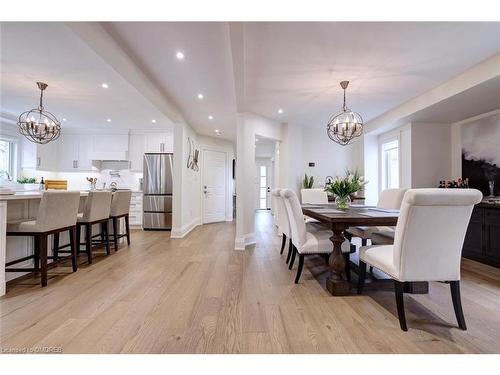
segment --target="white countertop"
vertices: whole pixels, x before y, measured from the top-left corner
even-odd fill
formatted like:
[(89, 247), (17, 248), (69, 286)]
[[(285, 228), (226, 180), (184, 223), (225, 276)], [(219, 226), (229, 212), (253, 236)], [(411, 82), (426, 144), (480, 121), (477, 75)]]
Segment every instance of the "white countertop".
[[(0, 195), (0, 201), (18, 200), (33, 199), (40, 199), (43, 193), (42, 191), (25, 191), (23, 192), (15, 192), (15, 194), (5, 195)], [(80, 191), (80, 195), (83, 196), (88, 196), (89, 191)]]

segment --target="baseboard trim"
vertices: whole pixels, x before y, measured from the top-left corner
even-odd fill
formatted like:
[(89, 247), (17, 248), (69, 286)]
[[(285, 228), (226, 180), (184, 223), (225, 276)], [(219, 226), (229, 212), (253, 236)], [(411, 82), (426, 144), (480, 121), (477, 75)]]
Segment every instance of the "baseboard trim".
[(195, 228), (200, 225), (201, 225), (201, 220), (200, 218), (196, 218), (190, 223), (179, 229), (180, 228), (172, 228), (171, 233), (171, 238), (183, 238), (187, 235)]
[(235, 238), (235, 245), (234, 249), (240, 251), (244, 251), (246, 248), (246, 246), (252, 245), (256, 243), (255, 234), (256, 233), (250, 233), (243, 236)]

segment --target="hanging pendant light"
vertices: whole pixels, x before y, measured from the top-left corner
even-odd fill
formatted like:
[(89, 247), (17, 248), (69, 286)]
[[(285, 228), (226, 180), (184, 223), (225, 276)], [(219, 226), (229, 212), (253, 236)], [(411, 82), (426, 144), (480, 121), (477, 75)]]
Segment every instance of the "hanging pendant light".
[(20, 132), (23, 135), (29, 140), (35, 143), (44, 144), (56, 139), (60, 136), (61, 124), (54, 115), (43, 108), (43, 91), (49, 86), (45, 83), (37, 82), (37, 85), (40, 90), (40, 100), (38, 108), (35, 108), (28, 111), (24, 112), (19, 116), (17, 124)]
[(363, 119), (359, 114), (348, 109), (346, 105), (346, 90), (350, 81), (341, 81), (340, 85), (344, 91), (344, 99), (342, 111), (331, 117), (327, 125), (327, 133), (330, 139), (341, 145), (348, 145), (353, 138), (358, 137), (363, 133)]

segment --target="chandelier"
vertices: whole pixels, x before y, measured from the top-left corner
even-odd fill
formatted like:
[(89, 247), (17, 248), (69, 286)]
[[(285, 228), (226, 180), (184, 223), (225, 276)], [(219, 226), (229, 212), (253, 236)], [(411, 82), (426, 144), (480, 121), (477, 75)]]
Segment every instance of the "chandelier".
[(29, 140), (35, 143), (45, 144), (58, 138), (60, 134), (61, 127), (60, 123), (54, 115), (43, 108), (43, 91), (49, 86), (45, 83), (37, 82), (37, 85), (40, 90), (40, 100), (38, 108), (35, 108), (28, 111), (24, 112), (19, 116), (17, 124), (20, 132), (23, 135)]
[(346, 105), (346, 90), (350, 81), (341, 81), (340, 85), (344, 91), (344, 98), (342, 111), (331, 117), (327, 125), (327, 133), (330, 139), (341, 145), (348, 145), (352, 139), (361, 135), (363, 131), (363, 119), (359, 114), (348, 109)]

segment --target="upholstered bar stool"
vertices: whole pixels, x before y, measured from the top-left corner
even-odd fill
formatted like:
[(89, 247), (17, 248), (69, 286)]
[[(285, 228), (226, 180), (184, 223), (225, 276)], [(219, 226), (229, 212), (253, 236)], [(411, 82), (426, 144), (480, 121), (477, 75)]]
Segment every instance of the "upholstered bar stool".
[(85, 250), (87, 254), (88, 262), (90, 265), (92, 262), (92, 227), (97, 224), (101, 224), (101, 231), (102, 241), (106, 247), (106, 252), (108, 256), (110, 253), (109, 241), (108, 224), (111, 207), (112, 193), (107, 191), (91, 191), (86, 199), (83, 213), (78, 214), (77, 223), (77, 238), (78, 250), (80, 249), (82, 228), (84, 228), (85, 237)]
[[(53, 259), (57, 260), (57, 255), (52, 256), (48, 256), (47, 245), (48, 236), (53, 235), (58, 236), (60, 232), (69, 231), (70, 237), (72, 268), (74, 273), (77, 269), (76, 250), (75, 234), (76, 236), (76, 223), (80, 196), (80, 192), (44, 192), (41, 199), (36, 219), (32, 220), (23, 220), (7, 222), (7, 236), (29, 236), (34, 237), (34, 254), (23, 258), (7, 262), (5, 271), (10, 272), (25, 272), (30, 271), (41, 272), (41, 284), (44, 288), (47, 284), (47, 271), (48, 259)], [(34, 268), (6, 268), (13, 265), (30, 259), (34, 260)]]
[[(109, 217), (112, 221), (113, 229), (113, 236), (114, 248), (116, 252), (118, 249), (118, 242), (119, 238), (126, 237), (128, 246), (130, 243), (129, 213), (132, 192), (131, 190), (126, 190), (122, 191), (118, 191), (114, 192), (111, 203), (111, 208)], [(125, 225), (125, 233), (120, 235), (119, 231), (119, 219), (124, 217)]]

